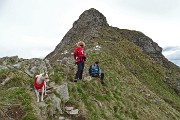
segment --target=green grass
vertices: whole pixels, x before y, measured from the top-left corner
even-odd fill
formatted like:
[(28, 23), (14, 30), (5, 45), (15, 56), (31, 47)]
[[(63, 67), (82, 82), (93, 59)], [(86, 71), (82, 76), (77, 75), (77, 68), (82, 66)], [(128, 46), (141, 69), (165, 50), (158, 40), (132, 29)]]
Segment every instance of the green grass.
[(0, 104), (1, 102), (0, 107), (2, 109), (8, 107), (3, 104), (9, 104), (11, 106), (16, 105), (20, 105), (23, 109), (24, 112), (25, 110), (25, 117), (24, 115), (23, 120), (28, 120), (30, 117), (34, 119), (37, 118), (35, 114), (34, 113), (33, 107), (31, 106), (32, 102), (32, 98), (31, 98), (29, 93), (27, 89), (26, 90), (26, 86), (30, 83), (29, 79), (25, 79), (25, 75), (24, 77), (21, 73), (17, 73), (19, 72), (15, 70), (4, 70), (0, 71), (0, 73), (1, 77), (2, 75), (15, 74), (8, 82), (6, 85), (2, 86), (1, 85), (0, 94)]
[[(74, 75), (74, 69), (70, 70), (71, 66), (61, 66), (57, 64), (53, 66), (55, 73), (49, 77), (58, 85), (61, 85), (63, 82), (68, 81), (68, 87), (70, 98), (67, 102), (61, 104), (72, 106), (79, 109), (79, 114), (86, 117), (89, 120), (99, 120), (103, 119), (112, 120), (137, 120), (152, 119), (156, 120), (163, 119), (163, 120), (180, 119), (180, 98), (174, 91), (165, 81), (165, 74), (167, 74), (167, 69), (153, 61), (147, 54), (143, 53), (141, 49), (132, 43), (128, 41), (126, 37), (122, 35), (122, 31), (111, 29), (106, 30), (102, 30), (100, 37), (96, 37), (91, 41), (87, 42), (86, 50), (87, 60), (85, 63), (85, 70), (89, 70), (87, 68), (97, 60), (101, 61), (100, 62), (100, 66), (105, 75), (105, 83), (103, 86), (98, 78), (94, 78), (88, 82), (79, 81), (76, 83), (72, 82)], [(0, 99), (0, 103), (21, 104), (23, 108), (26, 112), (26, 115), (22, 118), (25, 120), (38, 119), (34, 112), (32, 105), (32, 98), (29, 94), (30, 91), (26, 90), (27, 85), (32, 84), (33, 81), (21, 74), (16, 71), (9, 71), (5, 70), (0, 72), (0, 77), (8, 75), (12, 73), (15, 75), (10, 80), (8, 85), (3, 87), (0, 91), (1, 94)], [(174, 79), (179, 77), (178, 72), (178, 68), (172, 66), (173, 70), (169, 70), (169, 77)], [(102, 46), (100, 51), (96, 51), (92, 48), (98, 43)], [(72, 49), (71, 44), (65, 48), (68, 49)], [(83, 71), (85, 72), (84, 77), (88, 75), (87, 71)], [(46, 101), (47, 105), (51, 101)]]
[[(180, 104), (180, 99), (178, 95), (164, 82), (164, 77), (165, 69), (161, 66), (150, 59), (150, 57), (143, 53), (141, 51), (138, 47), (128, 41), (124, 39), (112, 39), (111, 41), (104, 36), (101, 38), (95, 38), (96, 43), (91, 43), (90, 46), (93, 44), (100, 43), (101, 51), (97, 52), (87, 50), (87, 56), (86, 67), (94, 63), (97, 59), (100, 60), (100, 64), (101, 68), (105, 74), (105, 84), (103, 87), (97, 79), (94, 79), (89, 82), (84, 83), (70, 84), (69, 87), (70, 97), (72, 102), (85, 111), (88, 119), (99, 119), (103, 118), (108, 119), (116, 119), (121, 120), (132, 119), (134, 120), (149, 117), (153, 119), (158, 119), (165, 115), (164, 119), (173, 118), (180, 119), (180, 110), (178, 107)], [(77, 100), (82, 102), (86, 105), (82, 108), (80, 104), (79, 106)], [(98, 104), (94, 100), (101, 101), (102, 107), (98, 106)], [(150, 102), (154, 100), (160, 100), (160, 103), (156, 103)], [(168, 116), (165, 111), (171, 111)], [(160, 112), (158, 109), (158, 106), (162, 108)], [(164, 101), (165, 97), (167, 101), (170, 100), (169, 102)], [(146, 96), (150, 93), (150, 97)], [(146, 112), (149, 111), (149, 113)]]

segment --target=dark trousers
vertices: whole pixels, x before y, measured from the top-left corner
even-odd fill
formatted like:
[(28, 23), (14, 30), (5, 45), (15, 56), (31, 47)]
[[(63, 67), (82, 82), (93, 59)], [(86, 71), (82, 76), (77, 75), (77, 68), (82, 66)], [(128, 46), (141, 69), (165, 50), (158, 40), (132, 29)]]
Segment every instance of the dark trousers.
[(75, 79), (80, 79), (81, 81), (82, 77), (82, 76), (84, 68), (84, 62), (81, 61), (76, 63), (77, 65), (77, 70), (76, 74)]
[(92, 77), (99, 77), (101, 81), (104, 81), (104, 73), (101, 73), (101, 75), (97, 74), (92, 74)]

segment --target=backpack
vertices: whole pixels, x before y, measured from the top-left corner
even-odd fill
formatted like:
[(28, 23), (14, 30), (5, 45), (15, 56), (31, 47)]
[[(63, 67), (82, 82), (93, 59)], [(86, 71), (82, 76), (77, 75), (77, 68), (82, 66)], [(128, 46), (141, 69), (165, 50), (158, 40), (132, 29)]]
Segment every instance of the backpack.
[(99, 74), (99, 70), (100, 70), (99, 66), (97, 64), (97, 70), (94, 69), (95, 66), (96, 68), (95, 64), (92, 64), (89, 68), (89, 73), (90, 75), (95, 74)]

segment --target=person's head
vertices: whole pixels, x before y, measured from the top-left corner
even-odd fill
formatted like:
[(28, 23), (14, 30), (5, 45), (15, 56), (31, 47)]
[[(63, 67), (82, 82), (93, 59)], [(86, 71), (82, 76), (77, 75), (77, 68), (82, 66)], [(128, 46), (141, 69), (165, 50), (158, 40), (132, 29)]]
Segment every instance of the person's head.
[(77, 46), (85, 47), (85, 43), (83, 41), (79, 41), (77, 44)]
[(97, 61), (94, 63), (98, 65), (99, 63), (99, 61)]

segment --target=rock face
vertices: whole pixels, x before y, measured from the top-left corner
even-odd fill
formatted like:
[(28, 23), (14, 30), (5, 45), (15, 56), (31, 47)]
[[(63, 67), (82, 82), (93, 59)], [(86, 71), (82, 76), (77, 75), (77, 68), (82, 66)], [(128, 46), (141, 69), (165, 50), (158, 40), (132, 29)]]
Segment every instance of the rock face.
[(130, 42), (132, 42), (141, 48), (143, 52), (144, 52), (149, 55), (152, 59), (159, 63), (159, 64), (164, 65), (163, 60), (164, 62), (165, 57), (162, 54), (162, 48), (150, 38), (142, 33), (137, 31), (133, 31), (125, 30), (123, 32), (122, 30), (122, 35), (126, 37)]
[(49, 62), (49, 60), (45, 59), (45, 60), (37, 58), (28, 59), (18, 58), (18, 56), (14, 56), (10, 57), (6, 57), (0, 58), (0, 70), (3, 69), (14, 69), (14, 68), (19, 70), (27, 74), (28, 76), (33, 78), (35, 74), (39, 74), (42, 73), (48, 69), (50, 73), (53, 73), (53, 70)]
[(93, 37), (97, 37), (100, 29), (103, 27), (105, 27), (109, 26), (106, 19), (104, 15), (95, 9), (93, 8), (90, 9), (85, 11), (84, 11), (80, 16), (78, 20), (73, 23), (73, 27), (69, 30), (62, 40), (61, 42), (57, 47), (61, 48), (61, 46), (67, 45), (73, 42), (73, 43), (79, 41), (79, 40), (88, 41), (92, 39)]
[[(66, 46), (75, 44), (79, 41), (81, 40), (86, 42), (90, 41), (94, 38), (99, 36), (100, 34), (100, 30), (104, 28), (109, 26), (108, 24), (105, 16), (97, 10), (93, 8), (90, 9), (85, 11), (80, 15), (80, 16), (78, 20), (73, 23), (73, 26), (67, 33), (61, 41), (56, 47), (55, 50), (46, 56), (49, 60), (54, 62), (55, 61), (61, 58), (61, 53), (66, 50)], [(72, 52), (73, 50), (71, 49), (70, 51)], [(70, 53), (69, 56), (71, 55)]]
[[(80, 15), (80, 16), (78, 20), (73, 23), (73, 26), (67, 33), (61, 41), (56, 47), (54, 51), (53, 51), (45, 57), (53, 62), (59, 59), (62, 59), (62, 56), (61, 58), (63, 52), (66, 51), (66, 46), (74, 44), (74, 45), (81, 40), (86, 42), (84, 43), (88, 43), (93, 39), (101, 36), (101, 31), (102, 29), (105, 30), (109, 28), (112, 29), (117, 29), (112, 27), (108, 24), (105, 16), (97, 10), (93, 8), (90, 9), (85, 11)], [(163, 65), (163, 59), (165, 59), (165, 58), (162, 54), (162, 48), (158, 46), (158, 44), (154, 42), (153, 41), (152, 39), (140, 32), (135, 31), (125, 30), (118, 29), (119, 32), (120, 30), (120, 34), (125, 37), (130, 41), (134, 43), (138, 46), (146, 53), (152, 58), (159, 63)], [(70, 49), (70, 53), (72, 53), (73, 49), (74, 48)], [(73, 56), (70, 54), (68, 54), (68, 56)]]

